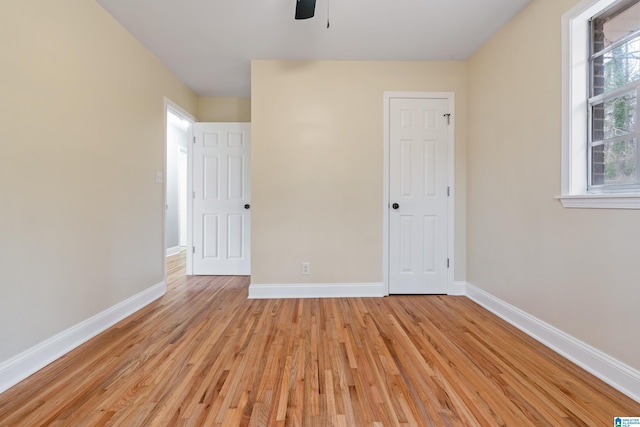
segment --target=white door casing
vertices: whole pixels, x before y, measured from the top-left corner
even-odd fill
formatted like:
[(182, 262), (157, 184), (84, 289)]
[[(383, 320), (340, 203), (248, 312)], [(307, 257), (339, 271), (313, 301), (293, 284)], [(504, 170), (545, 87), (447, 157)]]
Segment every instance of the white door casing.
[(449, 258), (450, 226), (450, 184), (449, 163), (453, 154), (450, 148), (450, 98), (431, 96), (427, 98), (415, 98), (391, 97), (387, 98), (389, 180), (388, 195), (388, 278), (389, 294), (446, 294), (449, 288), (451, 264)]
[(178, 166), (179, 184), (179, 247), (187, 247), (187, 225), (188, 221), (187, 216), (187, 203), (188, 187), (187, 183), (188, 181), (187, 177), (189, 172), (188, 167), (188, 157), (186, 148), (180, 147), (178, 150), (179, 168)]
[(251, 127), (249, 123), (195, 123), (192, 159), (193, 228), (192, 247), (193, 275), (250, 275), (250, 153)]

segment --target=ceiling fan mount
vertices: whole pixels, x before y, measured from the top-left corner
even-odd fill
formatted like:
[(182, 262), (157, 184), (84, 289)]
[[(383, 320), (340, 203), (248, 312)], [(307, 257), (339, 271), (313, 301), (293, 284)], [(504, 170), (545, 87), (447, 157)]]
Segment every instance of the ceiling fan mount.
[(296, 4), (295, 17), (296, 20), (308, 19), (314, 16), (316, 0), (296, 0)]

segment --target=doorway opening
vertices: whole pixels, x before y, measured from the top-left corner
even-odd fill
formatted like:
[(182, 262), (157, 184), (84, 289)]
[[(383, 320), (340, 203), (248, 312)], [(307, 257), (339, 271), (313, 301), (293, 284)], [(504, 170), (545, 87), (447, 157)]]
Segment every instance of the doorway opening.
[(188, 218), (187, 205), (189, 167), (188, 156), (188, 143), (195, 118), (169, 100), (165, 98), (166, 122), (166, 133), (164, 186), (165, 194), (164, 237), (165, 257), (181, 254), (181, 256), (185, 256), (188, 240)]

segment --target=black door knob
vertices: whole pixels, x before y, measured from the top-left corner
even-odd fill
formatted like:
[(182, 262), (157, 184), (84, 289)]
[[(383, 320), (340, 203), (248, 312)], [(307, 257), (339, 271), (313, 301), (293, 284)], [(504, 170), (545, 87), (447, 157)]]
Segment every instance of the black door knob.
[(244, 207), (246, 209), (250, 209), (250, 204), (245, 204)]
[(397, 209), (399, 208), (399, 204), (397, 203), (393, 203), (392, 206), (393, 209)]

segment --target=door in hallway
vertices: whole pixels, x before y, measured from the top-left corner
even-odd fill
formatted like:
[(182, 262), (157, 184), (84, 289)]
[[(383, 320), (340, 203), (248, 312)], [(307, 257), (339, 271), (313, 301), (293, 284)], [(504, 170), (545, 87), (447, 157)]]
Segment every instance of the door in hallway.
[(250, 155), (251, 129), (250, 123), (194, 123), (193, 175), (193, 275), (250, 275)]

